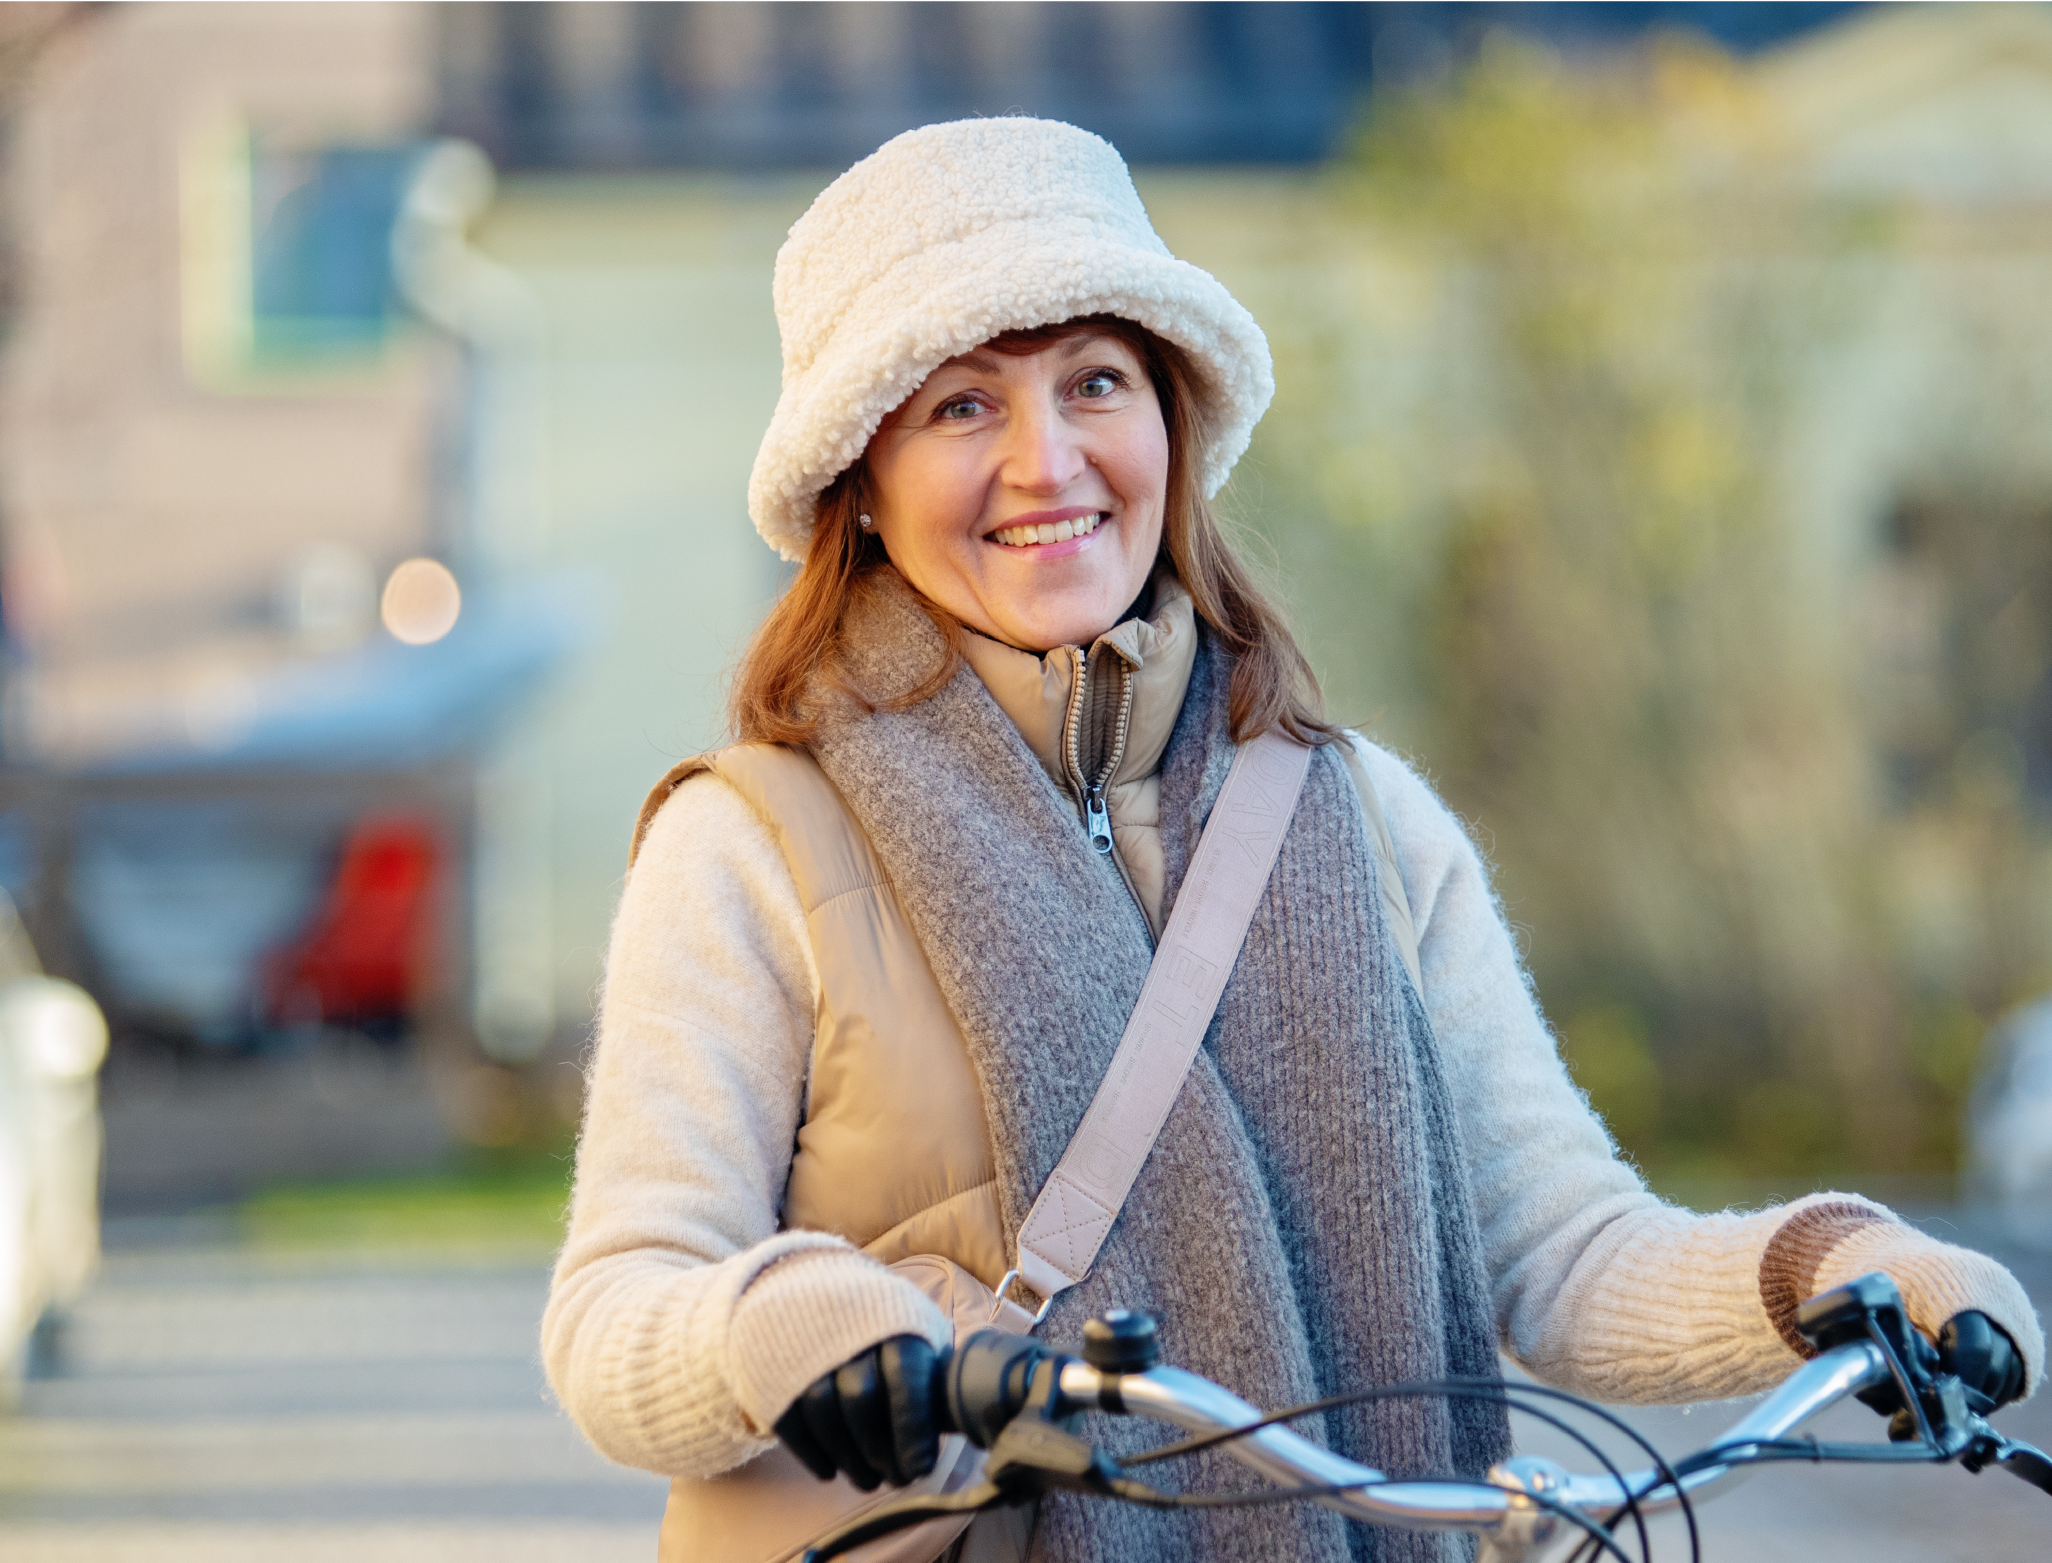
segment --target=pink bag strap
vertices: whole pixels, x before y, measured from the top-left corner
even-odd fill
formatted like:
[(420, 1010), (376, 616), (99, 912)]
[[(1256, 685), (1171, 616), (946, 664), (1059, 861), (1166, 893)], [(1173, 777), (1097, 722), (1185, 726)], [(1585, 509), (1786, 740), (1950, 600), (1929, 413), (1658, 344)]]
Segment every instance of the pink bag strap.
[(1308, 770), (1312, 750), (1273, 730), (1240, 747), (1205, 830), (1113, 1059), (1081, 1123), (1020, 1228), (1017, 1262), (997, 1288), (1000, 1308), (1014, 1281), (1021, 1280), (1044, 1299), (1036, 1324), (1059, 1293), (1085, 1278), (1165, 1121), (1208, 1028), (1266, 885)]

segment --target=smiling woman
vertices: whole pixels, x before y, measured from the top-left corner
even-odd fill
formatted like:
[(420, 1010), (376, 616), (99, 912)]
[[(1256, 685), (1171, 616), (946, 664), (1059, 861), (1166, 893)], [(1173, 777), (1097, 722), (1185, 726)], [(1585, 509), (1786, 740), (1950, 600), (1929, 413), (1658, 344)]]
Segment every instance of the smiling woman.
[[(544, 1354), (560, 1401), (607, 1455), (674, 1476), (662, 1563), (784, 1558), (885, 1485), (956, 1490), (981, 1458), (935, 1424), (936, 1367), (957, 1333), (989, 1322), (1073, 1342), (1091, 1314), (1147, 1306), (1182, 1364), (1263, 1404), (1298, 1403), (1368, 1384), (1494, 1373), (1499, 1345), (1540, 1378), (1610, 1400), (1690, 1400), (1753, 1392), (1793, 1367), (1803, 1298), (1883, 1268), (1962, 1380), (1999, 1402), (2042, 1373), (2042, 1333), (2017, 1282), (1991, 1260), (1933, 1241), (1856, 1196), (1820, 1196), (1752, 1214), (1682, 1212), (1648, 1193), (1564, 1070), (1463, 827), (1399, 759), (1323, 720), (1305, 658), (1235, 556), (1209, 507), (1273, 389), (1261, 330), (1213, 278), (1166, 252), (1113, 148), (1072, 126), (1007, 118), (932, 126), (901, 136), (834, 182), (793, 229), (775, 268), (785, 383), (749, 488), (757, 529), (801, 570), (745, 655), (733, 701), (738, 744), (673, 768), (643, 805), (611, 947), (570, 1221), (544, 1325)], [(1316, 1508), (1092, 1509), (1060, 1491), (1023, 1512), (931, 1522), (862, 1551), (877, 1563), (1279, 1558), (1345, 1563), (1358, 1552), (1337, 1515)], [(1510, 1449), (1500, 1405), (1378, 1400), (1331, 1410), (1317, 1430), (1328, 1447), (1379, 1470), (1481, 1473)], [(1244, 938), (1197, 953), (1183, 936), (1237, 877), (1250, 882)], [(1381, 1563), (1436, 1563), (1432, 1537), (1378, 1535)], [(1232, 790), (1271, 761), (1303, 779), (1293, 804), (1281, 794)], [(1217, 866), (1259, 841), (1274, 854), (1265, 876)], [(1147, 1436), (1126, 1424), (1092, 1431), (1116, 1459)]]

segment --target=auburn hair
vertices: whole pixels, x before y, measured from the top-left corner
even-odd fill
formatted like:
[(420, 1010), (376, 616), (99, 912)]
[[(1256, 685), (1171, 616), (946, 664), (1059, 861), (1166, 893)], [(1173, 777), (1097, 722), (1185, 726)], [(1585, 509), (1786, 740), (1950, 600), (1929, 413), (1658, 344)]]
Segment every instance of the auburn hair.
[[(1277, 726), (1298, 742), (1315, 745), (1335, 740), (1338, 730), (1324, 718), (1318, 680), (1279, 612), (1231, 546), (1202, 488), (1199, 456), (1207, 441), (1195, 372), (1185, 351), (1133, 322), (1114, 316), (1086, 316), (1058, 324), (1004, 333), (982, 345), (996, 352), (1024, 357), (1071, 335), (1105, 335), (1124, 342), (1145, 365), (1164, 416), (1169, 453), (1160, 559), (1168, 564), (1233, 662), (1227, 711), (1232, 738), (1242, 743)], [(812, 738), (821, 716), (808, 694), (821, 678), (860, 700), (841, 670), (844, 625), (849, 604), (889, 562), (880, 538), (862, 529), (857, 518), (870, 507), (866, 461), (859, 460), (836, 477), (819, 498), (815, 530), (797, 576), (769, 613), (742, 656), (732, 687), (729, 717), (738, 740), (802, 745)], [(962, 665), (960, 622), (914, 588), (914, 596), (941, 632), (947, 652), (932, 676), (889, 703), (894, 710), (914, 705), (938, 692)]]

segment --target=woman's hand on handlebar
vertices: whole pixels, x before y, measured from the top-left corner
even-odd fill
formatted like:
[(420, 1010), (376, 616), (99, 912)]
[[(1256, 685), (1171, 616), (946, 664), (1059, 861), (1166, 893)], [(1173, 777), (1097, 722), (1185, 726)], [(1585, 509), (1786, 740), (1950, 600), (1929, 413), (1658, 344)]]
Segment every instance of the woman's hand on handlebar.
[(946, 1358), (920, 1337), (907, 1335), (892, 1338), (863, 1352), (809, 1386), (774, 1425), (775, 1434), (812, 1473), (824, 1481), (844, 1473), (857, 1488), (868, 1492), (884, 1482), (899, 1487), (928, 1475), (936, 1464), (944, 1417), (938, 1408)]
[[(1921, 1333), (1911, 1333), (1908, 1344), (1916, 1359), (1912, 1369), (1923, 1374), (1940, 1373), (1956, 1376), (1966, 1392), (1967, 1409), (1982, 1417), (2020, 1397), (2025, 1386), (2025, 1365), (2010, 1336), (1979, 1310), (1959, 1312), (1941, 1328), (1935, 1345)], [(1859, 1392), (1858, 1399), (1882, 1415), (1898, 1417), (1892, 1437), (1916, 1437), (1914, 1424), (1903, 1405), (1900, 1390), (1892, 1380)]]

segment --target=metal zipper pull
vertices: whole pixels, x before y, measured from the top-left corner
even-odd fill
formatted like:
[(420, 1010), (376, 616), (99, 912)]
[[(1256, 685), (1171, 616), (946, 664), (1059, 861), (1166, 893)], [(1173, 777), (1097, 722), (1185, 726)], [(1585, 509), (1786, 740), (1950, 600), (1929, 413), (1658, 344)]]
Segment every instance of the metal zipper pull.
[(1113, 848), (1112, 832), (1102, 782), (1090, 784), (1085, 796), (1085, 817), (1086, 829), (1093, 850), (1100, 854), (1109, 854)]

